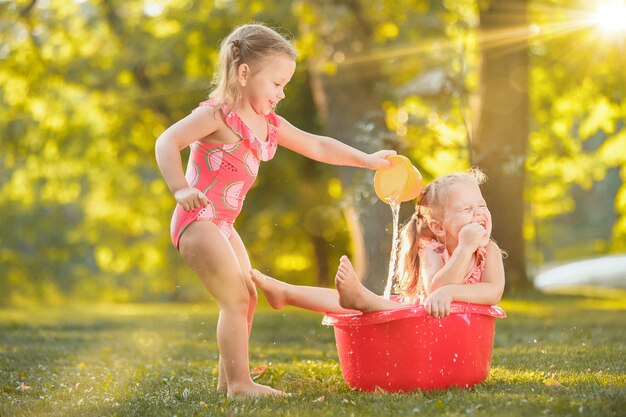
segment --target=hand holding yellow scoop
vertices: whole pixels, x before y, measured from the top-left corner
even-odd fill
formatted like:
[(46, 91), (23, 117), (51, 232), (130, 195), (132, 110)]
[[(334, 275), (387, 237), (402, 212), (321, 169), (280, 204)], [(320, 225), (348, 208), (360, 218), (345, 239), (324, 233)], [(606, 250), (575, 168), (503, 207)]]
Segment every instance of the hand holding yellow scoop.
[(404, 202), (417, 198), (423, 187), (423, 182), (422, 177), (418, 170), (412, 164), (409, 159), (401, 155), (394, 155), (387, 158), (391, 163), (390, 167), (381, 168), (376, 171), (374, 179), (374, 187), (377, 197), (384, 202), (388, 204)]

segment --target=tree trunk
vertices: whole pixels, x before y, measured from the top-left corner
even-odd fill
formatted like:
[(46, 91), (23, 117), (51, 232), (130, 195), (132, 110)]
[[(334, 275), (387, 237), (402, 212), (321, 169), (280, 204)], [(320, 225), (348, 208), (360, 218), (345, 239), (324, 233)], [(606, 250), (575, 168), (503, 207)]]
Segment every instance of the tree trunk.
[(529, 63), (527, 37), (527, 0), (499, 0), (490, 2), (489, 6), (480, 12), (480, 51), (482, 60), (480, 73), (481, 81), (478, 119), (472, 140), (473, 164), (483, 169), (490, 179), (483, 187), (483, 193), (493, 215), (493, 236), (501, 248), (508, 253), (505, 263), (507, 290), (512, 291), (532, 286), (526, 274), (525, 245), (523, 237), (525, 169), (529, 131), (528, 86), (528, 71)]
[(315, 258), (317, 266), (317, 270), (316, 285), (322, 287), (328, 287), (330, 283), (329, 278), (330, 268), (328, 258), (328, 244), (324, 238), (310, 234), (310, 238), (314, 249)]
[[(368, 171), (360, 172), (352, 168), (339, 168), (339, 176), (346, 191), (351, 194), (346, 197), (352, 201), (351, 207), (345, 210), (354, 250), (352, 261), (365, 286), (377, 293), (382, 294), (386, 281), (391, 244), (391, 211), (389, 206), (374, 198), (373, 183), (373, 173)], [(380, 109), (380, 98), (373, 90), (377, 78), (354, 76), (354, 69), (340, 70), (332, 77), (322, 77), (325, 100), (325, 111), (327, 115), (324, 128), (328, 134), (343, 141), (348, 144), (368, 153), (380, 149), (380, 132), (384, 127), (382, 109)], [(360, 126), (368, 123), (373, 126), (369, 134), (371, 141), (367, 144), (361, 140), (366, 135)]]
[[(316, 61), (309, 63), (309, 73), (313, 97), (324, 127), (327, 134), (367, 153), (382, 149), (383, 145), (381, 138), (386, 136), (386, 132), (380, 94), (376, 90), (378, 84), (384, 79), (377, 62), (369, 62), (363, 67), (355, 65), (338, 65), (336, 73), (332, 75), (326, 75), (316, 69)], [(388, 205), (381, 202), (374, 196), (373, 183), (373, 175), (372, 171), (341, 167), (339, 171), (339, 177), (347, 194), (347, 199), (352, 202), (349, 207), (344, 210), (353, 244), (354, 252), (351, 259), (364, 285), (374, 292), (382, 294), (386, 281), (391, 244), (391, 211)], [(350, 51), (349, 40), (358, 39), (367, 45), (368, 36), (367, 26), (358, 18), (353, 28), (346, 29), (351, 35), (349, 39), (330, 45), (334, 50), (343, 52), (349, 57)]]

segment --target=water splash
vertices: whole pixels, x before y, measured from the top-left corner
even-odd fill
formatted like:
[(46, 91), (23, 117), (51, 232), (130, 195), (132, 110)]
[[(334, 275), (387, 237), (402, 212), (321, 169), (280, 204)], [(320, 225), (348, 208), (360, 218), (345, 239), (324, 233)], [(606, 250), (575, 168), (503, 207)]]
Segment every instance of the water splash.
[(400, 202), (398, 196), (394, 196), (393, 200), (390, 198), (388, 202), (391, 208), (393, 223), (393, 237), (387, 281), (383, 296), (385, 299), (390, 300), (391, 292), (393, 285), (393, 278), (395, 274), (397, 266), (397, 259), (399, 243), (399, 220)]

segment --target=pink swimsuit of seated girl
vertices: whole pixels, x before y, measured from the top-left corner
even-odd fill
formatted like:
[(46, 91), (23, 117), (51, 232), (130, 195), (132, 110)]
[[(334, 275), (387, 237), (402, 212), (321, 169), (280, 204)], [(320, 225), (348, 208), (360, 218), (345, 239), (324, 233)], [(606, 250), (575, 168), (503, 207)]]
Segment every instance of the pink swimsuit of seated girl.
[[(487, 251), (484, 247), (478, 247), (474, 255), (474, 260), (463, 279), (463, 284), (471, 284), (480, 282), (482, 274), (485, 268)], [(439, 255), (443, 261), (444, 265), (448, 263), (450, 259), (450, 256), (445, 246), (436, 240), (432, 239), (428, 239), (423, 245), (420, 250), (421, 251), (428, 248)], [(420, 293), (420, 303), (424, 302), (426, 293), (422, 286)]]
[[(277, 130), (280, 123), (279, 117), (272, 111), (266, 116), (268, 132), (267, 141), (260, 141), (237, 114), (222, 106), (221, 110), (227, 125), (242, 139), (238, 142), (230, 144), (208, 144), (198, 140), (190, 145), (191, 150), (185, 176), (189, 185), (204, 192), (210, 203), (205, 207), (186, 212), (180, 204), (176, 206), (171, 222), (170, 231), (173, 244), (178, 247), (179, 239), (186, 227), (194, 221), (209, 220), (216, 224), (228, 240), (231, 235), (234, 221), (240, 212), (246, 194), (255, 181), (259, 169), (260, 161), (272, 160), (277, 148)], [(211, 99), (198, 104), (201, 107), (215, 104)]]

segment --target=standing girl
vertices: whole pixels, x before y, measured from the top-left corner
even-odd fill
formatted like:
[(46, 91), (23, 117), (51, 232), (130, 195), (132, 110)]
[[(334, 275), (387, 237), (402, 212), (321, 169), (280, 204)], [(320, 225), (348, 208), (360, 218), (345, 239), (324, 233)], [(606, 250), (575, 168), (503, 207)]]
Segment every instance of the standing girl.
[[(384, 159), (396, 152), (380, 151), (373, 154), (364, 153), (329, 137), (313, 135), (298, 129), (274, 113), (275, 106), (285, 97), (284, 89), (294, 74), (296, 63), (296, 52), (286, 39), (270, 28), (257, 24), (249, 24), (237, 28), (222, 42), (214, 91), (193, 112), (167, 129), (156, 141), (156, 159), (161, 172), (177, 203), (170, 227), (172, 240), (184, 260), (196, 273), (218, 304), (217, 342), (220, 353), (219, 364), (218, 389), (233, 397), (249, 395), (284, 394), (280, 391), (253, 382), (249, 374), (248, 340), (258, 296), (249, 274), (251, 264), (244, 245), (233, 224), (242, 207), (245, 196), (257, 176), (260, 162), (272, 159), (279, 144), (312, 159), (327, 163), (377, 169), (390, 163)], [(185, 175), (182, 169), (181, 150), (188, 146), (192, 148)]]
[(275, 308), (291, 305), (314, 311), (340, 313), (368, 312), (401, 308), (405, 305), (422, 301), (427, 313), (437, 318), (449, 315), (452, 300), (491, 305), (497, 304), (501, 298), (505, 283), (502, 252), (490, 236), (492, 228), (491, 215), (479, 187), (485, 180), (484, 174), (475, 168), (468, 173), (452, 174), (439, 178), (424, 188), (418, 199), (415, 213), (403, 228), (397, 287), (400, 293), (402, 303), (386, 299), (372, 292), (362, 285), (348, 258), (342, 256), (335, 280), (337, 290), (315, 287), (291, 285), (252, 270), (252, 279), (264, 292), (270, 304)]

